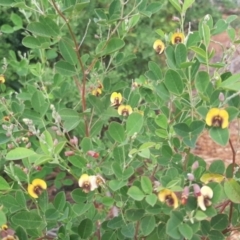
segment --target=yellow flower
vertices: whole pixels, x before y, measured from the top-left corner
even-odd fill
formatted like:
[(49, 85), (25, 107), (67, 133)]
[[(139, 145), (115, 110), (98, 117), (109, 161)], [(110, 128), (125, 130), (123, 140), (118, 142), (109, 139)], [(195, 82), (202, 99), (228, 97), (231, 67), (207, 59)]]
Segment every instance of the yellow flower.
[(179, 206), (178, 199), (175, 193), (172, 191), (168, 189), (163, 189), (158, 193), (158, 197), (159, 201), (164, 202), (169, 206), (174, 208), (175, 209)]
[(6, 231), (8, 229), (8, 225), (4, 224), (1, 226), (1, 229)]
[(121, 103), (123, 98), (122, 97), (121, 93), (113, 92), (111, 95), (110, 100), (112, 104), (110, 105), (115, 106), (119, 106)]
[(85, 193), (87, 193), (91, 191), (93, 191), (99, 187), (102, 183), (105, 183), (105, 180), (99, 175), (96, 176), (94, 175), (89, 176), (88, 174), (83, 174), (80, 178), (78, 182), (79, 183), (79, 187), (81, 187)]
[(203, 212), (204, 211), (206, 210), (206, 207), (210, 206), (212, 204), (210, 200), (213, 196), (213, 192), (211, 188), (207, 186), (203, 186), (200, 191), (201, 195), (197, 197), (198, 208), (199, 206)]
[(47, 185), (45, 181), (41, 179), (34, 179), (31, 184), (28, 185), (28, 192), (30, 196), (34, 198), (38, 198), (39, 196), (42, 192), (43, 189), (44, 191), (47, 187)]
[(101, 95), (102, 93), (102, 92), (101, 88), (97, 88), (97, 89), (92, 90), (92, 95), (97, 96)]
[(164, 43), (160, 40), (156, 40), (153, 45), (153, 49), (157, 52), (156, 53), (160, 54), (164, 51), (165, 47)]
[(5, 79), (3, 75), (1, 75), (0, 78), (0, 84), (1, 84), (5, 83)]
[(184, 34), (179, 32), (175, 33), (174, 33), (171, 38), (172, 45), (173, 44), (183, 43), (185, 38)]
[(131, 106), (129, 105), (120, 105), (118, 108), (118, 114), (121, 115), (126, 116), (130, 115), (133, 111)]
[(206, 116), (206, 124), (209, 126), (217, 127), (221, 127), (223, 129), (228, 127), (229, 123), (229, 115), (227, 111), (223, 109), (213, 108), (209, 110)]

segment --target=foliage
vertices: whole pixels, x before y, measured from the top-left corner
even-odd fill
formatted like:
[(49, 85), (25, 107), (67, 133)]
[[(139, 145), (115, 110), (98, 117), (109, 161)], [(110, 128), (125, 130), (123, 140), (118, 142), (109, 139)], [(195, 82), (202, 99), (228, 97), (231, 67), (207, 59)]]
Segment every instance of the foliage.
[[(10, 51), (3, 61), (3, 71), (0, 77), (2, 126), (0, 132), (1, 154), (0, 201), (1, 207), (0, 212), (1, 238), (9, 235), (19, 239), (151, 239), (224, 239), (239, 227), (240, 188), (238, 167), (236, 163), (236, 151), (230, 139), (229, 123), (239, 117), (239, 74), (231, 73), (228, 68), (239, 41), (231, 24), (238, 16), (233, 16), (215, 21), (209, 14), (200, 19), (196, 30), (185, 28), (185, 19), (195, 0), (173, 0), (158, 2), (139, 0), (130, 3), (119, 0), (95, 2), (86, 1), (67, 1), (47, 0), (27, 2), (20, 0), (0, 0), (0, 6), (19, 10), (11, 14), (11, 23), (1, 28), (5, 34), (13, 35), (18, 30), (23, 34), (22, 44), (27, 50), (24, 54)], [(198, 138), (204, 130), (209, 131), (209, 136), (222, 147), (229, 143), (233, 153), (231, 165), (226, 166), (222, 160), (213, 161), (208, 167), (206, 161), (190, 152), (195, 148)], [(214, 61), (215, 52), (211, 47), (211, 36), (227, 31), (232, 45), (223, 51), (219, 62)], [(151, 26), (137, 30), (139, 26), (162, 13), (167, 6), (171, 6), (170, 11), (176, 11), (178, 21), (162, 26), (156, 22)], [(17, 93), (7, 86), (12, 70), (22, 84)], [(163, 48), (154, 43), (156, 34)], [(94, 9), (93, 17), (87, 14), (90, 9)], [(163, 54), (154, 54), (154, 49)]]

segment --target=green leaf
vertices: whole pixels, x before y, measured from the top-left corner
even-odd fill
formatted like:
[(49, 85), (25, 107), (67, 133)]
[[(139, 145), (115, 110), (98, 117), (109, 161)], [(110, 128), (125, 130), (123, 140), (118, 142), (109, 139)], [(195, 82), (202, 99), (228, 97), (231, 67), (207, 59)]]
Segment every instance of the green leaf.
[(182, 7), (182, 11), (185, 12), (186, 12), (186, 11), (190, 6), (191, 8), (191, 5), (196, 1), (194, 0), (185, 0)]
[(84, 137), (81, 142), (80, 144), (81, 148), (82, 149), (84, 153), (86, 153), (90, 150), (93, 150), (93, 147), (91, 138), (87, 137)]
[(60, 153), (63, 149), (65, 145), (67, 142), (68, 141), (61, 141), (57, 143), (54, 147), (54, 154), (60, 154)]
[(53, 18), (48, 17), (44, 17), (40, 16), (39, 21), (40, 22), (32, 22), (27, 26), (27, 30), (33, 33), (34, 34), (41, 36), (50, 37), (56, 37), (60, 35), (60, 30), (58, 26), (52, 19)]
[(116, 229), (121, 227), (124, 223), (123, 218), (122, 220), (122, 216), (117, 216), (119, 217), (115, 217), (110, 220), (107, 224), (108, 227), (112, 229)]
[(32, 156), (36, 154), (33, 150), (21, 147), (18, 147), (8, 152), (6, 156), (6, 160), (18, 160), (26, 158)]
[(202, 33), (204, 41), (204, 43), (206, 47), (207, 48), (208, 48), (210, 41), (211, 36), (210, 31), (210, 30), (209, 26), (205, 23), (203, 23), (202, 26)]
[(193, 235), (193, 232), (190, 226), (186, 223), (183, 223), (179, 225), (178, 228), (178, 229), (182, 236), (186, 239), (191, 239)]
[(156, 77), (157, 80), (159, 80), (163, 78), (162, 72), (160, 67), (159, 64), (156, 63), (152, 61), (151, 60), (148, 64), (148, 66), (149, 70), (153, 72)]
[(2, 191), (6, 190), (10, 190), (11, 188), (8, 182), (1, 176), (0, 177), (0, 190), (4, 190)]
[(209, 238), (209, 240), (217, 240), (215, 239), (221, 240), (225, 240), (226, 239), (224, 235), (219, 231), (215, 230), (211, 230), (208, 236)]
[(211, 226), (213, 229), (221, 231), (227, 228), (228, 224), (228, 215), (226, 214), (218, 214), (212, 218), (211, 221)]
[(175, 125), (174, 124), (173, 128), (176, 133), (177, 134), (182, 137), (184, 137), (188, 136), (191, 130), (187, 124), (183, 123), (179, 123)]
[(19, 226), (15, 229), (16, 231), (15, 235), (18, 236), (18, 237), (20, 240), (27, 239), (28, 239), (28, 236), (25, 229)]
[(5, 213), (2, 211), (0, 211), (0, 224), (1, 226), (7, 223), (7, 221)]
[(22, 27), (22, 18), (18, 15), (12, 12), (10, 17), (11, 21), (15, 24), (14, 25), (21, 27)]
[(187, 45), (188, 48), (196, 45), (201, 41), (201, 38), (198, 31), (193, 31), (193, 32), (189, 34), (186, 45)]
[(78, 232), (79, 236), (83, 239), (89, 239), (89, 238), (93, 232), (93, 223), (91, 219), (87, 218), (83, 219), (85, 220), (82, 220), (78, 227)]
[(127, 224), (123, 226), (122, 225), (121, 231), (122, 235), (129, 239), (129, 238), (132, 239), (133, 239), (135, 232), (135, 228), (133, 223), (129, 223)]
[(46, 154), (52, 153), (53, 147), (53, 140), (51, 135), (46, 129), (41, 135), (40, 144), (42, 151)]
[(47, 102), (46, 103), (45, 98), (42, 92), (37, 90), (32, 96), (31, 101), (31, 102), (33, 108), (36, 112), (40, 113), (41, 116), (45, 115), (46, 111), (48, 110), (48, 106), (49, 106)]
[(64, 127), (68, 132), (76, 127), (80, 123), (81, 119), (79, 113), (78, 114), (75, 110), (69, 109), (61, 109), (59, 112), (59, 113), (61, 117), (64, 122), (63, 125)]
[(204, 95), (206, 95), (207, 90), (210, 83), (210, 78), (208, 73), (203, 71), (199, 71), (201, 72), (198, 72), (195, 80), (195, 85), (198, 92)]
[(181, 235), (178, 229), (178, 228), (183, 221), (183, 217), (181, 212), (176, 211), (172, 211), (170, 214), (170, 217), (168, 221), (167, 220), (166, 229), (166, 233), (171, 237), (174, 239), (181, 239)]
[(10, 34), (14, 32), (13, 26), (12, 28), (11, 26), (7, 24), (3, 24), (1, 27), (1, 30), (3, 33)]
[(126, 131), (128, 136), (132, 136), (137, 133), (139, 133), (143, 126), (144, 119), (142, 115), (138, 113), (132, 113), (132, 114), (128, 116), (126, 124)]
[(150, 206), (154, 206), (156, 203), (158, 198), (157, 197), (155, 194), (151, 194), (146, 196), (146, 201)]
[(144, 236), (147, 236), (155, 229), (156, 221), (154, 216), (147, 216), (143, 218), (142, 218), (140, 222), (140, 228)]
[(178, 0), (169, 0), (169, 1), (176, 10), (180, 13), (181, 13), (182, 9), (181, 11), (181, 7)]
[(102, 54), (100, 55), (107, 55), (117, 51), (124, 47), (125, 43), (122, 39), (118, 38), (113, 38), (108, 42), (106, 42), (107, 45), (105, 49), (104, 49)]
[(127, 194), (132, 198), (137, 201), (139, 201), (144, 200), (142, 199), (146, 196), (145, 195), (139, 188), (135, 186), (131, 186), (128, 191)]
[(12, 6), (12, 3), (13, 5), (15, 1), (13, 0), (0, 0), (0, 5), (5, 6)]
[(108, 128), (108, 131), (111, 137), (116, 141), (121, 143), (122, 142), (125, 140), (125, 135), (123, 126), (120, 123), (116, 122), (111, 122)]
[(150, 179), (148, 179), (150, 178), (146, 176), (142, 176), (141, 179), (141, 187), (143, 191), (147, 194), (151, 194), (152, 192), (152, 183)]
[(37, 37), (31, 36), (25, 36), (22, 41), (22, 44), (26, 47), (36, 49), (41, 48), (41, 43)]
[(74, 46), (72, 42), (67, 39), (62, 39), (59, 43), (59, 48), (60, 52), (65, 60), (71, 64), (74, 65), (76, 64), (78, 60), (77, 57), (76, 51), (74, 50)]
[(223, 129), (216, 127), (212, 127), (209, 132), (210, 136), (212, 139), (212, 140), (221, 145), (224, 146), (228, 143), (229, 139), (229, 130), (227, 128)]
[(169, 124), (168, 123), (168, 119), (165, 115), (161, 114), (162, 115), (157, 115), (155, 119), (156, 124), (160, 127), (164, 129), (167, 129)]
[(224, 89), (236, 91), (240, 91), (240, 73), (238, 74), (236, 74), (231, 76), (222, 82), (219, 87)]
[(231, 179), (224, 182), (224, 190), (226, 195), (232, 202), (236, 203), (240, 203), (240, 186), (238, 182), (234, 179)]
[(228, 24), (225, 20), (221, 19), (219, 19), (214, 26), (213, 30), (212, 28), (212, 33), (210, 34), (215, 35), (216, 35), (223, 32), (228, 28)]
[(172, 46), (168, 46), (165, 50), (164, 52), (166, 56), (167, 60), (167, 65), (170, 67), (168, 68), (174, 69), (178, 68), (176, 67), (176, 63), (174, 50)]
[(225, 165), (223, 160), (216, 160), (212, 162), (209, 168), (209, 172), (213, 173), (224, 174), (225, 170)]
[(54, 207), (59, 211), (63, 211), (64, 208), (66, 204), (66, 196), (64, 191), (60, 191), (62, 192), (58, 192), (54, 199), (53, 204)]
[(205, 52), (202, 48), (194, 46), (192, 46), (189, 48), (193, 51), (199, 56), (204, 59), (206, 59), (207, 54), (206, 51)]
[(165, 76), (165, 84), (168, 90), (174, 94), (177, 95), (181, 95), (184, 89), (183, 81), (182, 80), (179, 74), (175, 71), (171, 69), (168, 69)]
[(152, 13), (153, 14), (157, 12), (162, 8), (163, 4), (160, 2), (161, 3), (157, 2), (153, 2), (151, 3), (147, 6), (146, 11), (148, 11)]
[(116, 191), (122, 188), (122, 187), (127, 185), (127, 181), (125, 180), (119, 180), (121, 181), (117, 180), (110, 180), (109, 183), (109, 187), (114, 191)]
[(65, 76), (71, 76), (76, 75), (76, 70), (74, 66), (68, 62), (60, 60), (61, 61), (58, 61), (55, 65), (56, 71), (62, 75)]
[(187, 60), (187, 49), (185, 45), (181, 43), (179, 45), (178, 43), (175, 49), (175, 57), (177, 66), (180, 67), (182, 63), (186, 62)]
[(15, 224), (24, 228), (25, 229), (39, 229), (40, 226), (43, 225), (43, 221), (39, 215), (33, 212), (26, 211), (22, 211), (17, 213), (11, 217), (11, 221)]
[(127, 220), (134, 222), (135, 221), (139, 220), (143, 217), (145, 212), (144, 209), (127, 209), (125, 213)]

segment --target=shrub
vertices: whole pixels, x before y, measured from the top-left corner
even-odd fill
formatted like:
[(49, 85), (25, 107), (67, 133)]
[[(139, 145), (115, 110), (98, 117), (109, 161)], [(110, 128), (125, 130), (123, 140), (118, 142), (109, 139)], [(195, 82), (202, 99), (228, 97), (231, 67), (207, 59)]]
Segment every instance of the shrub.
[[(177, 0), (167, 1), (177, 13), (177, 21), (162, 27), (137, 29), (140, 22), (161, 13), (162, 3), (144, 0), (131, 3), (115, 0), (110, 3), (103, 1), (96, 6), (88, 1), (35, 1), (26, 3), (20, 0), (1, 0), (0, 6), (17, 8), (20, 14), (11, 15), (12, 24), (8, 29), (21, 30), (23, 35), (22, 44), (28, 50), (18, 54), (12, 50), (4, 61), (4, 71), (0, 79), (2, 95), (1, 100), (2, 127), (0, 131), (2, 161), (0, 182), (1, 198), (0, 222), (2, 226), (1, 235), (3, 239), (71, 239), (224, 239), (238, 228), (240, 192), (238, 167), (236, 161), (236, 150), (229, 136), (229, 123), (239, 117), (239, 74), (231, 73), (228, 68), (239, 41), (231, 24), (237, 17), (233, 15), (215, 22), (210, 14), (200, 19), (196, 30), (184, 27), (185, 18), (195, 0), (186, 0), (181, 3)], [(204, 130), (208, 130), (210, 138), (222, 147), (229, 143), (232, 150), (232, 163), (226, 166), (222, 159), (208, 165), (205, 160), (193, 154), (190, 150), (195, 148), (199, 136)], [(223, 49), (221, 60), (214, 63), (214, 52), (211, 48), (211, 37), (225, 31), (229, 36), (231, 43), (230, 49)], [(22, 85), (17, 93), (6, 86), (9, 68), (15, 71)], [(81, 16), (85, 20), (89, 9), (95, 9), (94, 18), (82, 23)]]

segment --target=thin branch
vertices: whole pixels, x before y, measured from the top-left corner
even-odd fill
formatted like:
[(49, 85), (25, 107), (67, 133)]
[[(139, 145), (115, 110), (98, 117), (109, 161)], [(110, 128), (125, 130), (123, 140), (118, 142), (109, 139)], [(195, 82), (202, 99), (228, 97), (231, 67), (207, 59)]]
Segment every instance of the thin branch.
[[(85, 71), (83, 63), (81, 59), (80, 50), (80, 44), (79, 47), (77, 41), (70, 24), (69, 25), (69, 21), (60, 10), (54, 0), (52, 0), (52, 3), (55, 9), (59, 15), (64, 21), (66, 24), (72, 39), (74, 43), (74, 49), (76, 53), (79, 65), (81, 69), (83, 75), (82, 82), (82, 88), (79, 88), (79, 82), (75, 80), (76, 78), (76, 76), (74, 80), (77, 85), (79, 92), (79, 94), (82, 100), (82, 109), (83, 113), (85, 112), (86, 108), (86, 101), (85, 97), (86, 85), (86, 71)], [(85, 127), (86, 133), (85, 131), (86, 136), (89, 136), (88, 126), (88, 122), (84, 114)]]
[(233, 146), (231, 139), (229, 139), (229, 143), (232, 151), (232, 156), (233, 154), (232, 159), (232, 173), (234, 176), (234, 169), (236, 161), (236, 152)]
[[(232, 175), (234, 175), (234, 171), (236, 159), (236, 152), (233, 146), (231, 139), (229, 139), (229, 143), (231, 148), (233, 157), (232, 158)], [(230, 205), (229, 214), (229, 225), (231, 224), (233, 211), (233, 204), (231, 201)]]
[(134, 240), (138, 240), (138, 235), (140, 222), (138, 221), (136, 224), (135, 235), (134, 236)]
[(91, 22), (91, 20), (90, 18), (86, 28), (84, 35), (82, 38), (82, 40), (78, 47), (78, 51), (79, 50), (85, 39), (89, 26)]

